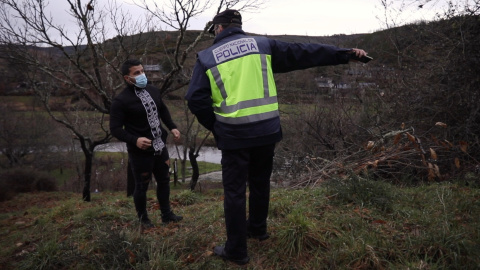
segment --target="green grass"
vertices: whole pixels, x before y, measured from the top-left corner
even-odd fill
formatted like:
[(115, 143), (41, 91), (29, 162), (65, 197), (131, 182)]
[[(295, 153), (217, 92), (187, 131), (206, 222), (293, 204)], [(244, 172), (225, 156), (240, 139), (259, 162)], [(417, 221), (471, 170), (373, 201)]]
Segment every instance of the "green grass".
[(70, 180), (77, 175), (77, 173), (74, 169), (70, 168), (59, 168), (52, 170), (48, 173), (57, 180), (57, 185), (60, 186), (64, 185), (66, 182)]
[[(480, 192), (478, 188), (452, 183), (431, 184), (414, 187), (401, 187), (386, 183), (353, 177), (349, 179), (334, 180), (320, 187), (294, 190), (281, 188), (272, 190), (268, 226), (271, 238), (265, 241), (247, 240), (251, 262), (243, 269), (480, 269)], [(157, 224), (156, 228), (140, 233), (135, 217), (132, 199), (125, 197), (124, 192), (105, 192), (92, 194), (92, 201), (88, 203), (81, 200), (81, 194), (59, 192), (20, 194), (13, 199), (0, 204), (0, 239), (2, 243), (0, 262), (4, 269), (239, 269), (236, 265), (223, 261), (212, 254), (214, 245), (223, 244), (226, 239), (221, 185), (209, 185), (210, 189), (195, 193), (190, 192), (188, 184), (181, 184), (172, 190), (172, 204), (175, 212), (184, 216), (184, 220), (176, 224), (162, 225), (153, 189), (148, 192), (148, 205), (152, 220)]]
[(22, 103), (28, 106), (30, 106), (38, 99), (34, 96), (0, 96), (0, 103), (8, 104), (13, 103)]

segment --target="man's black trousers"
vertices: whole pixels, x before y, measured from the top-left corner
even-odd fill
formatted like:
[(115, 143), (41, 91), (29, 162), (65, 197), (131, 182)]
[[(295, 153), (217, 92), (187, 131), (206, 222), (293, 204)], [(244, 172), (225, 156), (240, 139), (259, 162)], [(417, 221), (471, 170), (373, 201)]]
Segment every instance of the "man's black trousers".
[[(222, 175), (224, 190), (224, 206), (227, 236), (227, 241), (225, 245), (225, 250), (228, 255), (233, 257), (244, 258), (247, 254), (247, 230), (256, 235), (261, 235), (266, 233), (270, 191), (270, 178), (272, 171), (275, 144), (250, 148), (231, 150), (222, 150)], [(246, 215), (246, 192), (247, 182), (249, 189), (249, 216), (248, 221)]]
[(146, 207), (147, 199), (146, 195), (150, 181), (152, 180), (152, 173), (155, 178), (157, 184), (156, 191), (157, 200), (158, 200), (162, 214), (167, 214), (171, 211), (170, 206), (170, 190), (169, 181), (170, 183), (169, 165), (165, 162), (169, 160), (169, 156), (166, 146), (160, 155), (137, 153), (129, 152), (129, 162), (131, 166), (133, 176), (135, 180), (135, 189), (133, 195), (134, 202), (138, 217), (141, 220), (148, 220), (148, 216)]

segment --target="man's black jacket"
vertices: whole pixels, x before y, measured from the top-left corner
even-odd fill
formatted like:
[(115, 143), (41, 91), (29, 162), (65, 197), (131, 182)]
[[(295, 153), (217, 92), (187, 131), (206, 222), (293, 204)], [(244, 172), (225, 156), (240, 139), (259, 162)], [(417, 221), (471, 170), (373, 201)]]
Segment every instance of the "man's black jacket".
[[(139, 149), (136, 145), (137, 139), (140, 137), (145, 137), (153, 140), (153, 137), (145, 109), (140, 99), (135, 93), (134, 86), (128, 86), (117, 96), (116, 96), (112, 102), (110, 113), (110, 130), (113, 136), (121, 141), (126, 142), (128, 151), (141, 152), (155, 152), (152, 147), (146, 150)], [(177, 128), (171, 117), (168, 109), (162, 101), (159, 89), (147, 84), (146, 89), (156, 104), (159, 118), (166, 126), (170, 130)], [(162, 140), (165, 144), (168, 133), (161, 124), (162, 136)]]

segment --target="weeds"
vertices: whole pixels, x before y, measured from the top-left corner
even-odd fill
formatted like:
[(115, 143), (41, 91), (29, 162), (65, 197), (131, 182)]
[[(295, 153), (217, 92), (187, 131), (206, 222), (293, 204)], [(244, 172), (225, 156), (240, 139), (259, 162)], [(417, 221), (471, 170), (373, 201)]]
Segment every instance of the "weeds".
[(354, 203), (361, 206), (374, 206), (386, 212), (391, 212), (393, 205), (393, 198), (391, 190), (393, 185), (384, 182), (371, 180), (362, 178), (354, 174), (352, 174), (348, 179), (333, 179), (327, 182), (326, 186), (329, 193), (329, 197), (340, 203)]
[(318, 239), (318, 235), (315, 230), (315, 224), (303, 215), (304, 211), (298, 210), (286, 216), (286, 218), (288, 223), (282, 227), (278, 232), (278, 241), (284, 252), (286, 254), (289, 256), (298, 256), (302, 253), (304, 253), (319, 247), (321, 245), (321, 241)]
[(276, 199), (271, 201), (269, 209), (269, 213), (270, 217), (280, 218), (285, 217), (290, 213), (293, 207), (292, 202), (287, 199), (280, 200), (276, 200)]
[[(77, 250), (69, 246), (64, 243), (58, 243), (57, 239), (51, 239), (37, 245), (34, 252), (28, 254), (25, 258), (19, 265), (19, 269), (58, 269), (75, 268), (76, 265), (81, 264), (81, 261), (85, 261), (86, 262), (88, 258), (83, 257)], [(82, 257), (82, 259), (78, 260), (79, 257)]]
[[(134, 267), (137, 264), (141, 264), (149, 261), (149, 251), (148, 249), (150, 244), (145, 238), (129, 238), (124, 231), (102, 230), (101, 228), (97, 228), (93, 237), (94, 241), (92, 244), (93, 248), (89, 257), (93, 257), (98, 262), (95, 264), (107, 266), (110, 269), (126, 269)], [(104, 226), (108, 224), (101, 224)]]
[(137, 265), (139, 269), (179, 269), (181, 264), (176, 258), (175, 252), (173, 249), (169, 249), (165, 244), (160, 244), (150, 243), (148, 247), (148, 254), (151, 260), (142, 263)]
[[(248, 240), (248, 247), (251, 260), (245, 269), (478, 269), (480, 265), (480, 221), (480, 190), (447, 183), (410, 187), (400, 187), (366, 179), (350, 178), (340, 181), (326, 183), (324, 187), (297, 189), (272, 189), (268, 230), (271, 237), (265, 241)], [(3, 247), (0, 252), (0, 263), (4, 269), (238, 269), (236, 265), (224, 261), (213, 254), (213, 247), (226, 241), (222, 197), (215, 191), (205, 191), (200, 194), (193, 193), (185, 189), (172, 189), (175, 210), (185, 217), (180, 223), (164, 225), (160, 223), (153, 229), (139, 233), (131, 199), (127, 199), (123, 192), (94, 194), (90, 203), (81, 202), (81, 197), (73, 194), (51, 193), (21, 194), (11, 200), (1, 203), (0, 236)], [(149, 200), (149, 208), (155, 208), (155, 200)]]
[(172, 199), (176, 201), (178, 201), (179, 204), (186, 206), (191, 205), (195, 203), (200, 200), (200, 196), (196, 193), (190, 190), (184, 190), (174, 196), (173, 197)]

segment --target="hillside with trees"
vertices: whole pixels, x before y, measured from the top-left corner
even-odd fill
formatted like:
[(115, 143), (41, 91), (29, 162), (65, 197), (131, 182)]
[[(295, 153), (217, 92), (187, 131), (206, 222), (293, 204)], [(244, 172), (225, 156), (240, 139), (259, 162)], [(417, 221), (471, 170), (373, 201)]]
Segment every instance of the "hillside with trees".
[[(478, 171), (480, 120), (478, 84), (479, 38), (478, 10), (467, 7), (463, 11), (451, 9), (434, 21), (416, 23), (392, 28), (369, 34), (339, 35), (323, 37), (293, 36), (270, 36), (276, 39), (291, 42), (316, 42), (339, 46), (364, 48), (375, 59), (368, 64), (353, 63), (345, 66), (321, 67), (275, 75), (282, 111), (285, 138), (277, 148), (275, 181), (287, 185), (319, 184), (323, 180), (351, 174), (366, 174), (393, 182), (444, 181)], [(0, 90), (4, 96), (36, 96), (40, 102), (20, 110), (46, 111), (55, 122), (68, 129), (75, 141), (79, 142), (85, 158), (84, 166), (77, 166), (79, 177), (85, 180), (84, 199), (88, 200), (90, 178), (95, 165), (95, 147), (110, 142), (112, 138), (107, 128), (109, 105), (112, 99), (123, 87), (118, 68), (124, 58), (137, 57), (154, 70), (148, 74), (154, 84), (159, 86), (165, 98), (178, 106), (177, 122), (181, 123), (184, 134), (182, 167), (184, 180), (188, 159), (197, 157), (203, 144), (213, 144), (212, 137), (196, 123), (193, 116), (189, 115), (182, 101), (195, 59), (195, 53), (209, 46), (214, 38), (203, 31), (188, 31), (185, 26), (188, 20), (169, 21), (179, 26), (177, 31), (147, 31), (135, 34), (132, 29), (150, 29), (152, 25), (139, 21), (127, 28), (128, 13), (115, 17), (119, 36), (96, 43), (103, 35), (102, 28), (87, 33), (86, 39), (70, 40), (70, 45), (62, 45), (49, 38), (38, 24), (36, 36), (23, 36), (3, 28), (1, 51), (4, 77)], [(24, 150), (11, 148), (11, 141), (4, 135), (3, 146), (4, 168), (22, 166), (21, 159), (34, 155), (28, 147)], [(103, 21), (102, 15), (84, 12), (81, 6), (74, 5), (76, 19), (91, 23)], [(33, 5), (28, 9), (17, 11), (31, 14), (38, 6)], [(3, 105), (7, 111), (17, 110), (5, 101)], [(163, 13), (153, 13), (157, 18), (165, 20)], [(11, 117), (2, 119), (7, 129)], [(191, 7), (194, 12), (202, 12), (201, 8)], [(184, 18), (190, 19), (193, 14), (185, 13)], [(250, 2), (250, 8), (255, 8), (255, 2)], [(37, 21), (25, 21), (33, 26)], [(49, 46), (34, 46), (38, 42)], [(14, 2), (4, 1), (4, 6)]]
[[(444, 19), (428, 23), (424, 22), (407, 25), (339, 41), (339, 46), (365, 48), (375, 60), (366, 65), (354, 64), (347, 68), (341, 67), (311, 69), (308, 74), (294, 73), (280, 78), (279, 89), (285, 89), (288, 102), (294, 100), (288, 86), (281, 86), (299, 78), (297, 86), (305, 85), (309, 78), (323, 78), (321, 86), (328, 82), (334, 85), (326, 88), (329, 95), (317, 98), (302, 98), (302, 104), (313, 100), (311, 109), (297, 115), (289, 115), (285, 121), (294, 131), (288, 130), (290, 136), (284, 141), (286, 162), (292, 164), (299, 163), (298, 168), (290, 168), (296, 173), (309, 169), (311, 173), (299, 178), (302, 183), (316, 183), (333, 176), (363, 173), (399, 183), (414, 181), (443, 181), (473, 173), (478, 173), (479, 167), (478, 157), (480, 128), (479, 101), (479, 34), (479, 16), (472, 15), (448, 16)], [(288, 159), (293, 154), (297, 160)]]
[[(189, 21), (207, 10), (209, 1), (169, 1), (173, 6), (144, 6), (148, 20), (135, 20), (112, 3), (104, 7), (94, 0), (85, 5), (79, 1), (69, 0), (69, 14), (78, 27), (75, 38), (43, 12), (46, 2), (37, 0), (0, 0), (0, 94), (0, 269), (238, 269), (212, 255), (212, 247), (225, 241), (222, 206), (223, 194), (221, 183), (208, 179), (196, 182), (199, 174), (220, 170), (220, 165), (196, 162), (202, 147), (215, 145), (211, 134), (199, 125), (189, 112), (183, 99), (191, 75), (196, 53), (210, 45), (214, 37), (207, 34), (208, 22), (202, 31), (189, 30)], [(279, 97), (284, 139), (276, 147), (269, 220), (270, 239), (263, 242), (248, 240), (251, 261), (247, 267), (254, 269), (478, 269), (480, 265), (480, 193), (480, 2), (468, 0), (461, 3), (446, 1), (445, 9), (432, 20), (399, 25), (391, 24), (375, 33), (318, 37), (300, 36), (269, 36), (286, 42), (316, 42), (364, 49), (375, 59), (367, 64), (356, 63), (331, 67), (321, 67), (275, 75)], [(172, 202), (185, 221), (141, 231), (132, 213), (133, 200), (125, 196), (128, 158), (125, 153), (102, 152), (101, 147), (115, 141), (108, 128), (110, 101), (125, 87), (119, 69), (125, 58), (140, 58), (148, 69), (148, 77), (160, 90), (182, 134), (179, 167), (180, 179), (172, 178)], [(261, 9), (262, 0), (216, 1), (219, 11), (232, 6), (246, 12)], [(153, 221), (160, 220), (157, 204), (149, 200)], [(111, 22), (115, 35), (107, 38), (106, 28)], [(390, 0), (379, 0), (388, 12)], [(414, 1), (421, 8), (430, 1)], [(165, 24), (174, 30), (165, 32)], [(12, 22), (13, 14), (21, 21)]]

